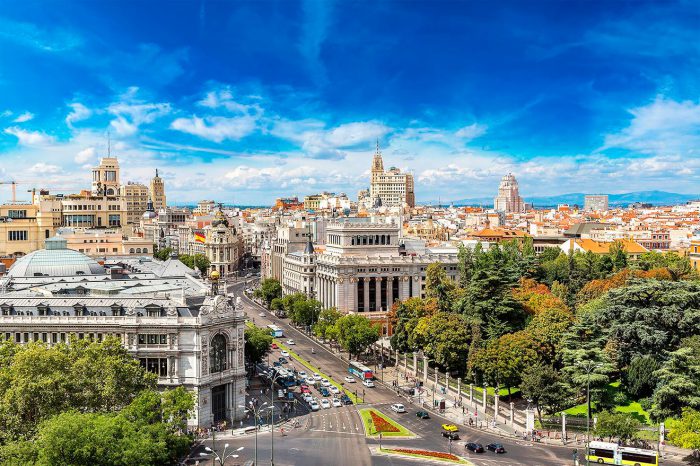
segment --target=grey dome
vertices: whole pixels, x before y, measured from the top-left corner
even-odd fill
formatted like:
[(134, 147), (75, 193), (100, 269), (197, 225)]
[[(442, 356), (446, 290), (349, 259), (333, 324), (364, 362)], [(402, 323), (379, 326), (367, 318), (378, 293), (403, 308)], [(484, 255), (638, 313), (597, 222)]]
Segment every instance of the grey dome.
[(46, 240), (46, 249), (34, 251), (18, 259), (9, 270), (8, 277), (15, 277), (51, 276), (53, 277), (83, 275), (102, 275), (106, 273), (105, 268), (91, 258), (80, 252), (68, 249), (65, 240), (61, 238), (55, 237)]

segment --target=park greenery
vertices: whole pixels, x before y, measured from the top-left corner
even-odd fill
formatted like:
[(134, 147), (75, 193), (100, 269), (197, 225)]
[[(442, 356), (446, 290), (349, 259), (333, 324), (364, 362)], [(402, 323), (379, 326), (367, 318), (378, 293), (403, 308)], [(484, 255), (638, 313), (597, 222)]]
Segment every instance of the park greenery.
[(273, 339), (270, 329), (253, 326), (250, 326), (246, 328), (244, 335), (245, 343), (245, 357), (250, 365), (254, 365), (261, 362), (265, 356), (269, 353)]
[[(177, 256), (177, 259), (188, 267), (194, 270), (199, 270), (204, 275), (206, 275), (211, 264), (209, 259), (204, 254), (195, 254), (191, 255), (185, 254)], [(153, 256), (158, 259), (164, 261), (169, 259), (172, 255), (173, 249), (169, 247), (154, 250)]]
[(9, 341), (0, 342), (0, 463), (11, 465), (128, 465), (132, 464), (155, 465), (171, 464), (190, 448), (192, 439), (184, 433), (190, 413), (194, 407), (194, 396), (182, 387), (161, 392), (156, 390), (156, 377), (142, 368), (138, 361), (128, 354), (117, 338), (108, 338), (101, 342), (73, 339), (67, 344), (59, 344), (49, 347), (41, 343), (32, 343), (22, 346)]
[[(412, 298), (394, 304), (390, 316), (393, 327), (392, 347), (402, 353), (421, 351), (438, 367), (477, 385), (487, 384), (513, 392), (516, 388), (536, 406), (540, 419), (543, 412), (553, 414), (586, 401), (586, 388), (590, 382), (592, 404), (599, 419), (599, 436), (628, 440), (635, 436), (641, 422), (677, 419), (675, 425), (697, 419), (700, 399), (700, 282), (688, 259), (673, 253), (647, 252), (636, 260), (627, 255), (621, 242), (612, 244), (609, 254), (571, 252), (567, 254), (554, 247), (536, 255), (529, 239), (521, 243), (514, 241), (483, 248), (459, 248), (459, 280), (450, 280), (442, 263), (431, 264), (426, 271), (425, 298)], [(621, 406), (639, 406), (639, 412), (624, 413), (616, 412)]]

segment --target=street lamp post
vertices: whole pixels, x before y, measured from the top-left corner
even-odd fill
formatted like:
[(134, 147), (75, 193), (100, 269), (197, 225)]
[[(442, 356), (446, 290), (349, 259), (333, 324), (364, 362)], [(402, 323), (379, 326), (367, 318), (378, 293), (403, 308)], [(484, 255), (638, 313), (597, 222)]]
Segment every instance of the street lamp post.
[(579, 366), (586, 372), (587, 378), (587, 388), (586, 392), (587, 396), (587, 414), (586, 437), (586, 466), (590, 465), (589, 455), (590, 435), (591, 402), (590, 397), (590, 377), (592, 372), (597, 368), (602, 365), (588, 360), (586, 364), (580, 363)]
[(257, 466), (258, 463), (257, 459), (258, 447), (258, 431), (260, 415), (261, 412), (267, 404), (265, 401), (259, 408), (253, 406), (246, 408), (245, 406), (239, 405), (239, 408), (243, 408), (247, 411), (253, 414), (254, 418), (255, 426), (255, 454), (254, 452), (255, 457), (254, 464)]
[(200, 453), (200, 456), (205, 456), (214, 455), (212, 459), (213, 464), (217, 459), (220, 465), (220, 466), (224, 466), (225, 462), (230, 458), (237, 458), (240, 456), (236, 453), (245, 449), (242, 446), (231, 452), (227, 455), (226, 450), (229, 446), (228, 442), (224, 448), (222, 455), (217, 454), (216, 451), (208, 447), (205, 447), (205, 452)]

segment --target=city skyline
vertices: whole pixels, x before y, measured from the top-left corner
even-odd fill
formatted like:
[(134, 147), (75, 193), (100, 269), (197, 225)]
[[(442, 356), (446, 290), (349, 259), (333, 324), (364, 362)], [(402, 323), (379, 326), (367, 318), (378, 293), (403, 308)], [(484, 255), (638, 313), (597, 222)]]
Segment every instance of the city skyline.
[[(205, 197), (243, 204), (271, 204), (275, 197), (327, 191), (345, 192), (352, 198), (368, 185), (375, 140), (379, 138), (386, 169), (394, 165), (415, 175), (416, 201), (495, 196), (500, 178), (510, 171), (517, 177), (523, 198), (584, 191), (614, 193), (655, 189), (692, 194), (698, 181), (700, 129), (698, 82), (697, 12), (686, 2), (599, 4), (539, 2), (505, 4), (497, 10), (480, 3), (411, 3), (358, 4), (311, 2), (258, 4), (189, 3), (113, 4), (76, 3), (60, 7), (38, 2), (6, 6), (0, 19), (0, 142), (0, 181), (18, 180), (20, 194), (34, 182), (56, 191), (76, 192), (90, 183), (90, 168), (107, 154), (107, 134), (127, 180), (147, 182), (158, 167), (173, 203), (191, 203)], [(0, 187), (0, 200), (10, 199), (9, 187)]]

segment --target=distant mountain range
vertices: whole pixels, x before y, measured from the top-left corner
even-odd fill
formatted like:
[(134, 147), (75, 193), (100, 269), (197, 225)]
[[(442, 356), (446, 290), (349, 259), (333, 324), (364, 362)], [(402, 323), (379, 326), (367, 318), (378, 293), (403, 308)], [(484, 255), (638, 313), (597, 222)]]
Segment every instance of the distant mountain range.
[[(636, 202), (648, 203), (654, 205), (672, 205), (683, 204), (691, 200), (699, 199), (700, 195), (696, 194), (684, 194), (653, 190), (651, 191), (643, 191), (615, 194), (609, 194), (609, 205), (614, 206), (624, 206)], [(570, 193), (552, 196), (547, 196), (525, 197), (525, 201), (539, 208), (556, 206), (560, 204), (578, 205), (583, 207), (585, 193)], [(493, 206), (493, 197), (482, 197), (480, 198), (468, 198), (451, 201), (446, 199), (439, 201), (434, 200), (430, 201), (420, 201), (419, 204), (424, 205), (438, 205), (439, 203), (445, 206), (452, 204), (456, 206)]]

